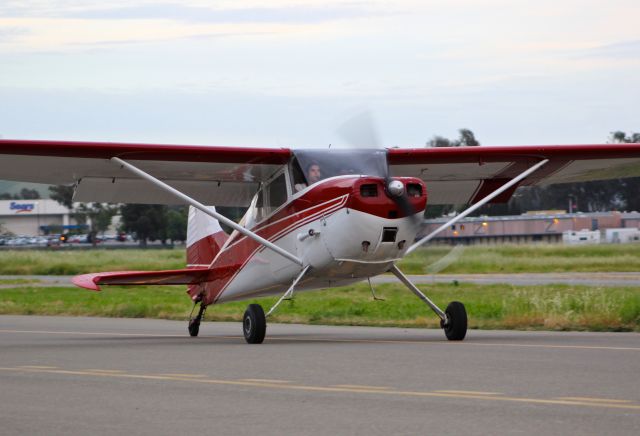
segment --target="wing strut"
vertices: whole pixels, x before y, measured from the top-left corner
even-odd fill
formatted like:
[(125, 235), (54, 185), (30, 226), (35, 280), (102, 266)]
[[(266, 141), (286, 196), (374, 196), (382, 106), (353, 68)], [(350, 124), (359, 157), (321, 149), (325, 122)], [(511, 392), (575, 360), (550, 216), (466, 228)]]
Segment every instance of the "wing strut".
[(255, 233), (241, 226), (233, 221), (214, 211), (208, 208), (204, 205), (138, 168), (123, 160), (117, 157), (112, 157), (111, 161), (119, 165), (140, 177), (191, 205), (206, 214), (216, 219), (275, 252), (297, 264), (303, 267), (303, 261), (294, 255), (263, 238)]
[(491, 200), (516, 184), (543, 166), (550, 160), (544, 159), (536, 164), (488, 195), (478, 202), (453, 218), (420, 240), (409, 247), (405, 254), (406, 255), (412, 252), (419, 247), (430, 240), (443, 230), (454, 224), (482, 206)]

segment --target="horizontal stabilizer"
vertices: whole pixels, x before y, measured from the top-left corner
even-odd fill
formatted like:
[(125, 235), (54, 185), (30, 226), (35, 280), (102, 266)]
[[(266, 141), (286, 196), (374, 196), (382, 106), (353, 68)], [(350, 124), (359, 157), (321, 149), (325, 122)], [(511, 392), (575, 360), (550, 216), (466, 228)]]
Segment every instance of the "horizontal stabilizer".
[(208, 268), (190, 268), (190, 269), (155, 271), (137, 271), (107, 272), (87, 274), (75, 276), (72, 281), (75, 285), (89, 290), (100, 291), (100, 285), (170, 285), (193, 284), (201, 283), (209, 280), (215, 271)]

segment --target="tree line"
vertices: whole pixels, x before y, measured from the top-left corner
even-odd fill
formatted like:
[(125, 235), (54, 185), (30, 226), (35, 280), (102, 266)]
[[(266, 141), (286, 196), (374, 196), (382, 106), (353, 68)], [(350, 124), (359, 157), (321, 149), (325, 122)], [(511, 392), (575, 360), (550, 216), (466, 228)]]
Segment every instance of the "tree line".
[(188, 210), (186, 206), (149, 205), (133, 204), (118, 205), (97, 203), (83, 203), (76, 206), (73, 201), (74, 186), (58, 185), (49, 188), (51, 198), (71, 210), (73, 217), (78, 224), (89, 224), (89, 239), (95, 244), (97, 235), (106, 231), (111, 224), (112, 218), (116, 215), (120, 215), (120, 226), (117, 231), (135, 235), (141, 246), (145, 247), (148, 241), (161, 241), (163, 244), (186, 240), (187, 216)]
[(35, 189), (23, 188), (19, 193), (13, 194), (6, 192), (0, 193), (0, 200), (19, 200), (40, 199), (41, 197), (39, 192)]

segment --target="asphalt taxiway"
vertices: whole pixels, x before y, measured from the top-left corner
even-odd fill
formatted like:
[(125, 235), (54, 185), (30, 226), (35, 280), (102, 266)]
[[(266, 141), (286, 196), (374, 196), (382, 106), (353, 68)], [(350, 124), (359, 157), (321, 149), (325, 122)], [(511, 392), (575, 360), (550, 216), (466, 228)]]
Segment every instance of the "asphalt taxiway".
[(440, 330), (278, 325), (269, 325), (264, 345), (247, 345), (240, 335), (240, 323), (203, 323), (200, 338), (187, 337), (185, 322), (130, 319), (0, 316), (0, 420), (2, 434), (192, 434), (196, 433), (237, 434), (640, 434), (640, 333), (591, 333), (471, 331), (462, 343), (447, 342)]

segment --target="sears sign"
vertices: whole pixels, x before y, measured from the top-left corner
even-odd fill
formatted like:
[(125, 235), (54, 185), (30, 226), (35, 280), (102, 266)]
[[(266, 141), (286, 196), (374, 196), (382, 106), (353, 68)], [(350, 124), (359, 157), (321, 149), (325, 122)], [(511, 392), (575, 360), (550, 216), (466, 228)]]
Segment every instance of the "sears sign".
[(23, 203), (11, 202), (9, 208), (16, 213), (29, 213), (33, 211), (35, 207), (35, 203)]

